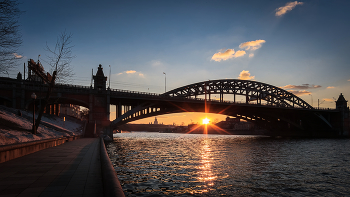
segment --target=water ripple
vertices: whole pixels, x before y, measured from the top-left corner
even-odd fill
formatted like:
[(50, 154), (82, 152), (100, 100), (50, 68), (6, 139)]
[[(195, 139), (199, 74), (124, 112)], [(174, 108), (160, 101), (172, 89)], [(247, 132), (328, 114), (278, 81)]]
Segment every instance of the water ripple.
[(118, 133), (113, 142), (107, 145), (108, 152), (126, 196), (217, 196), (221, 195), (234, 196), (350, 196), (350, 190), (348, 186), (350, 182), (350, 144), (348, 139), (275, 139), (253, 136), (173, 134), (163, 133)]

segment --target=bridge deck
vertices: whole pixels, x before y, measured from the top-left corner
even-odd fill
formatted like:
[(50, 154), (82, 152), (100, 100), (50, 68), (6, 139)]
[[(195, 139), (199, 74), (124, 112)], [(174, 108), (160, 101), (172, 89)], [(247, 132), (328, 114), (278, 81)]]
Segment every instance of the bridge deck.
[(75, 196), (103, 196), (103, 188), (101, 172), (99, 138), (85, 138), (77, 140), (58, 146), (50, 148), (0, 164), (0, 196)]

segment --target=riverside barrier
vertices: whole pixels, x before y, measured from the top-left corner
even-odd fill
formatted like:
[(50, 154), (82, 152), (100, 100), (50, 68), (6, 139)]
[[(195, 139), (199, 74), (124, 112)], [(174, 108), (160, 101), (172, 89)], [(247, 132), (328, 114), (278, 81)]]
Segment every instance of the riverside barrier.
[(104, 141), (102, 137), (100, 137), (100, 142), (101, 152), (100, 156), (101, 160), (101, 169), (103, 184), (104, 196), (108, 197), (111, 196), (121, 197), (125, 197), (124, 193), (121, 186), (114, 168), (108, 156), (105, 146)]
[(0, 163), (1, 163), (20, 157), (48, 148), (60, 145), (65, 143), (71, 141), (81, 138), (82, 136), (78, 135), (80, 136), (71, 136), (59, 138), (48, 139), (29, 142), (0, 146)]

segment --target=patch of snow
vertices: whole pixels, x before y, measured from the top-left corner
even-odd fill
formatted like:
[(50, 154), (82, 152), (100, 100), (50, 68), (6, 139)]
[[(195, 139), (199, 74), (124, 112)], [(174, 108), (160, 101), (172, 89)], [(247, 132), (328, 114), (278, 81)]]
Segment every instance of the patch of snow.
[(4, 129), (0, 128), (0, 145), (5, 145), (24, 142), (28, 142), (33, 141), (46, 139), (53, 138), (65, 137), (73, 135), (78, 135), (82, 134), (83, 122), (81, 121), (77, 121), (72, 118), (66, 118), (66, 121), (63, 121), (63, 117), (52, 116), (48, 117), (43, 115), (42, 120), (43, 124), (40, 125), (37, 131), (38, 135), (34, 135), (31, 133), (32, 125), (32, 113), (21, 110), (22, 116), (18, 116), (15, 112), (16, 110), (8, 108), (1, 106), (0, 111), (0, 119), (4, 119), (18, 125), (23, 128), (23, 131)]

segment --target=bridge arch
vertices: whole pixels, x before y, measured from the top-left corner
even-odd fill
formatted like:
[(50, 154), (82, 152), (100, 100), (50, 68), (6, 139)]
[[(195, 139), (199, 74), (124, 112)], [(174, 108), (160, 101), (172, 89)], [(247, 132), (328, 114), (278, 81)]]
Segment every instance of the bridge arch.
[(220, 102), (224, 102), (223, 98), (225, 94), (234, 94), (234, 103), (235, 101), (236, 95), (241, 95), (246, 97), (246, 104), (250, 101), (255, 101), (260, 105), (262, 100), (266, 101), (267, 105), (273, 105), (271, 106), (294, 108), (313, 109), (313, 107), (303, 100), (292, 93), (275, 86), (268, 84), (260, 82), (248, 80), (230, 79), (222, 79), (218, 80), (212, 80), (200, 82), (180, 87), (162, 94), (162, 96), (171, 97), (195, 98), (199, 95), (209, 95), (209, 101), (210, 99), (210, 95), (215, 94), (220, 94)]
[[(137, 120), (154, 116), (163, 115), (174, 113), (187, 112), (201, 112), (214, 113), (246, 119), (268, 127), (273, 125), (274, 129), (306, 131), (316, 127), (321, 129), (324, 128), (332, 127), (327, 121), (319, 115), (316, 109), (300, 98), (293, 94), (287, 91), (275, 86), (260, 82), (247, 80), (229, 79), (222, 79), (220, 80), (213, 80), (196, 83), (180, 87), (160, 95), (158, 101), (147, 101), (138, 105), (130, 106), (129, 110), (112, 122), (111, 126), (113, 127)], [(235, 95), (245, 96), (247, 102), (243, 103), (232, 101), (228, 102), (223, 99), (225, 94), (233, 94), (235, 99)], [(209, 96), (215, 94), (220, 94), (220, 100), (211, 100)], [(206, 95), (205, 97), (210, 99), (197, 99), (198, 95)], [(211, 110), (206, 110), (208, 105)]]

